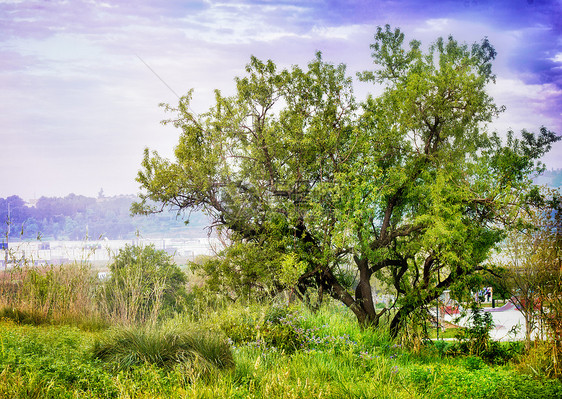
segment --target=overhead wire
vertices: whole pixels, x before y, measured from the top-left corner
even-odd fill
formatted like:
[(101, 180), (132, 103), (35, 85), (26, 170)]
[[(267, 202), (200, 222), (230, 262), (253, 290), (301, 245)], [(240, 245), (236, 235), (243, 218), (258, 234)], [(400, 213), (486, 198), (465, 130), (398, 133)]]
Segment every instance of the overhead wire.
[[(173, 88), (169, 85), (167, 83), (154, 69), (137, 54), (134, 55), (154, 74), (181, 102), (181, 98)], [(190, 118), (191, 117), (193, 121), (197, 123), (194, 115), (196, 115), (189, 105), (187, 105), (187, 109), (191, 112)]]
[(181, 99), (179, 95), (159, 76), (138, 54), (135, 54), (138, 59), (158, 78), (178, 99)]

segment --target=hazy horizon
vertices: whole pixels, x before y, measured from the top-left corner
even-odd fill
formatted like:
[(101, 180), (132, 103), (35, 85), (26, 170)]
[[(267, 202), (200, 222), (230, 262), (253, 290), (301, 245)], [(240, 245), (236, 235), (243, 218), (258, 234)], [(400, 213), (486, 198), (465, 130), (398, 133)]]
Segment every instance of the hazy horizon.
[[(369, 45), (378, 26), (388, 23), (403, 30), (408, 40), (420, 39), (425, 47), (440, 36), (453, 35), (457, 40), (473, 44), (487, 36), (498, 52), (494, 67), (498, 82), (490, 90), (491, 95), (508, 109), (491, 127), (503, 135), (508, 129), (538, 131), (541, 125), (562, 135), (562, 4), (560, 0), (440, 1), (387, 0), (350, 2), (337, 0), (311, 2), (294, 0), (273, 1), (241, 0), (231, 2), (197, 1), (180, 1), (152, 4), (146, 1), (121, 1), (110, 4), (102, 1), (38, 1), (0, 0), (0, 104), (2, 111), (0, 142), (1, 197), (17, 195), (26, 200), (40, 196), (63, 197), (71, 193), (93, 197), (103, 188), (106, 196), (139, 193), (135, 179), (146, 146), (170, 158), (179, 136), (178, 130), (159, 124), (167, 116), (157, 104), (162, 103), (177, 104), (177, 96), (195, 88), (192, 107), (197, 112), (204, 112), (211, 104), (215, 87), (232, 94), (235, 76), (241, 76), (251, 55), (275, 61), (280, 68), (296, 64), (303, 66), (320, 50), (328, 62), (347, 64), (349, 75), (372, 68)], [(548, 169), (562, 168), (562, 143), (557, 143), (544, 160)], [(357, 82), (355, 88), (358, 99), (373, 91), (373, 87)]]

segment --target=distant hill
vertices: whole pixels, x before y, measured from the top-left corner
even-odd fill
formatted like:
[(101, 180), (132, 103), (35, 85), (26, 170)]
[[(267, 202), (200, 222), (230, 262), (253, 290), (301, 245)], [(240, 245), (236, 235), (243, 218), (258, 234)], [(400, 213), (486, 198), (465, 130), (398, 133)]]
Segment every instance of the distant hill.
[(9, 240), (28, 239), (57, 240), (82, 240), (86, 238), (95, 239), (106, 237), (110, 239), (132, 239), (138, 234), (146, 238), (154, 238), (158, 237), (177, 238), (203, 237), (207, 235), (206, 227), (209, 223), (208, 219), (202, 212), (193, 212), (189, 217), (189, 225), (184, 224), (188, 215), (178, 215), (173, 211), (165, 211), (161, 213), (147, 216), (130, 216), (130, 205), (138, 198), (133, 195), (94, 198), (71, 194), (63, 198), (53, 197), (42, 197), (36, 200), (25, 201), (16, 195), (0, 199), (0, 242), (4, 241), (9, 229)]
[[(202, 212), (193, 212), (189, 217), (189, 225), (185, 224), (188, 214), (177, 215), (175, 211), (165, 211), (161, 213), (147, 216), (130, 216), (130, 205), (138, 198), (133, 195), (127, 195), (104, 197), (101, 192), (99, 197), (95, 198), (72, 194), (63, 198), (55, 197), (42, 197), (36, 200), (25, 201), (16, 195), (0, 199), (0, 242), (4, 242), (9, 228), (10, 232), (10, 240), (28, 239), (57, 240), (82, 240), (86, 238), (95, 239), (106, 237), (110, 239), (132, 239), (138, 234), (146, 238), (194, 238), (205, 237), (209, 231), (205, 228), (211, 223)], [(562, 187), (562, 169), (552, 169), (535, 179), (536, 184), (557, 188)], [(8, 218), (8, 203), (11, 212)]]

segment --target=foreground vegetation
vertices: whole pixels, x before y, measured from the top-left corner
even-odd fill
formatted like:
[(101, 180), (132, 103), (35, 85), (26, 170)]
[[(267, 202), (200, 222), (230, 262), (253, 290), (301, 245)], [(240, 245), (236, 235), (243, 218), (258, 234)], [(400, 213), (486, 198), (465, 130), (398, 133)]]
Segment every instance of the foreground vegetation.
[(416, 348), (392, 339), (381, 329), (360, 329), (349, 313), (340, 305), (331, 302), (315, 314), (302, 307), (253, 305), (220, 307), (204, 320), (198, 320), (187, 312), (153, 326), (101, 328), (91, 332), (68, 325), (23, 325), (4, 317), (0, 323), (0, 397), (23, 398), (72, 397), (85, 398), (158, 397), (215, 398), (311, 398), (374, 397), (411, 398), (549, 398), (562, 396), (562, 382), (540, 377), (540, 361), (530, 364), (531, 358), (522, 356), (519, 344), (506, 344), (501, 347), (515, 356), (510, 361), (486, 362), (480, 357), (454, 354), (453, 344), (444, 342), (427, 342)]

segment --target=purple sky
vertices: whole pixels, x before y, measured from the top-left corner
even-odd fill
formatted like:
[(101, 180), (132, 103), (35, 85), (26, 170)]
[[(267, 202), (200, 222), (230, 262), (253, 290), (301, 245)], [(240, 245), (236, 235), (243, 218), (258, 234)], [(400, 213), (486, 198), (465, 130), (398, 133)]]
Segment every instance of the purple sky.
[[(178, 130), (159, 125), (166, 115), (157, 105), (162, 102), (176, 104), (177, 98), (137, 57), (142, 57), (179, 95), (194, 87), (193, 109), (198, 112), (205, 111), (211, 102), (215, 87), (231, 94), (234, 76), (241, 75), (251, 54), (263, 59), (271, 58), (280, 66), (303, 65), (312, 59), (316, 50), (321, 50), (326, 61), (347, 64), (350, 74), (372, 68), (369, 45), (378, 25), (390, 24), (403, 30), (409, 39), (420, 39), (426, 46), (438, 37), (452, 34), (458, 40), (473, 43), (487, 36), (499, 52), (494, 67), (498, 83), (489, 89), (497, 102), (508, 109), (493, 126), (499, 131), (528, 129), (536, 132), (541, 125), (562, 134), (562, 0), (470, 0), (428, 1), (398, 0), (222, 1), (99, 1), (95, 0), (37, 1), (0, 0), (0, 198), (15, 194), (27, 199), (42, 196), (64, 196), (71, 192), (95, 197), (102, 187), (106, 195), (138, 193), (138, 185), (134, 180), (146, 145), (169, 157), (178, 139)], [(549, 168), (562, 168), (562, 143), (558, 143), (544, 161)], [(355, 93), (361, 99), (372, 87), (357, 84)]]

